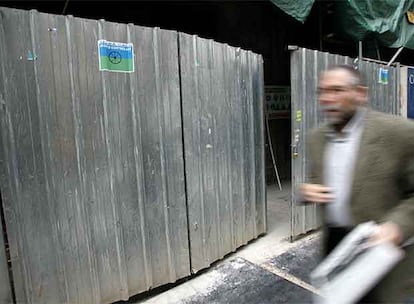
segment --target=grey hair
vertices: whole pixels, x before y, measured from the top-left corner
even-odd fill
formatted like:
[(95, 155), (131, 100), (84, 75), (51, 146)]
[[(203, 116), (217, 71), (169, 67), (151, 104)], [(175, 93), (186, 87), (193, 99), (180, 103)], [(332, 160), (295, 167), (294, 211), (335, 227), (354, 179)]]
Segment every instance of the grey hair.
[(327, 71), (342, 70), (348, 72), (351, 77), (351, 81), (350, 85), (359, 86), (364, 86), (365, 84), (363, 78), (361, 74), (357, 69), (350, 65), (336, 65), (327, 69)]

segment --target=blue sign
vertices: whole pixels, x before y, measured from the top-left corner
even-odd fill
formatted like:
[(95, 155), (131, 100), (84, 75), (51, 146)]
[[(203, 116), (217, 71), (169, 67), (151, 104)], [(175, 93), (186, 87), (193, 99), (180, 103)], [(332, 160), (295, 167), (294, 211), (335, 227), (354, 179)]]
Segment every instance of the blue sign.
[(381, 84), (388, 84), (388, 70), (383, 68), (380, 68), (379, 73), (379, 77), (378, 75), (379, 79), (378, 82)]
[(407, 117), (410, 118), (414, 119), (414, 68), (408, 68), (407, 75)]

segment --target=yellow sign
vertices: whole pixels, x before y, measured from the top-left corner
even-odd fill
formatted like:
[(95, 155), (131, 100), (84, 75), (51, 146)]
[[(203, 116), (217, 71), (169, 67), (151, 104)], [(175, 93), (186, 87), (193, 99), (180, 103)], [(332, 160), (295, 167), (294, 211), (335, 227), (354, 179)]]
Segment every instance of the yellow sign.
[(301, 122), (302, 118), (302, 111), (298, 110), (296, 113), (296, 120), (297, 122)]

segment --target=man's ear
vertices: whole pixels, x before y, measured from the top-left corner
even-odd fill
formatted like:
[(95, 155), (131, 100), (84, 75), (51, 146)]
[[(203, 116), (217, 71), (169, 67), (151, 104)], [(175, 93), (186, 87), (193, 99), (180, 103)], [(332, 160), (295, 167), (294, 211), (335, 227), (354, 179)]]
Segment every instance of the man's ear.
[(368, 87), (360, 85), (356, 88), (357, 93), (357, 97), (358, 103), (362, 105), (366, 105), (368, 100)]

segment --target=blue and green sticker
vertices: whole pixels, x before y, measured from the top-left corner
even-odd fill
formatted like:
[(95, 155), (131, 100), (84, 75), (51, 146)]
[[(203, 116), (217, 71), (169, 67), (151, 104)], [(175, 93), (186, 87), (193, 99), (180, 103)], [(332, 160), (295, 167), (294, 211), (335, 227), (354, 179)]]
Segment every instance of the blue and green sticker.
[(378, 79), (379, 77), (378, 83), (383, 84), (388, 84), (388, 69), (382, 68), (381, 69), (380, 67), (379, 72)]
[(104, 71), (121, 72), (130, 73), (134, 72), (134, 60), (133, 43), (124, 43), (114, 42), (103, 40), (98, 40), (99, 62), (99, 70)]

